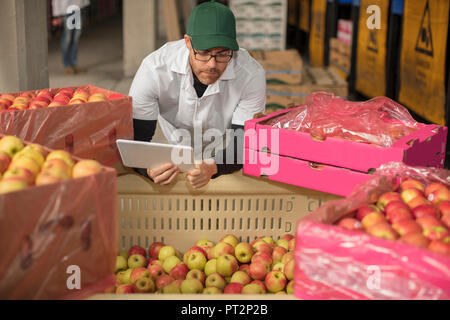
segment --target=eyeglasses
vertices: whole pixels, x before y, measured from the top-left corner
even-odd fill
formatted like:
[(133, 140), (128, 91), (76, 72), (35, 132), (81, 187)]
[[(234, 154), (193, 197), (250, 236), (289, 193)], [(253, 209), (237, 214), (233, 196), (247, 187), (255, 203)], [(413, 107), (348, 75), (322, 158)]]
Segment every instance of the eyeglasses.
[(220, 53), (215, 55), (208, 52), (199, 52), (192, 48), (193, 50), (195, 59), (199, 61), (206, 62), (210, 61), (210, 59), (214, 57), (216, 62), (219, 63), (227, 63), (232, 59), (233, 55), (233, 51), (232, 50), (230, 55), (230, 53), (226, 54)]

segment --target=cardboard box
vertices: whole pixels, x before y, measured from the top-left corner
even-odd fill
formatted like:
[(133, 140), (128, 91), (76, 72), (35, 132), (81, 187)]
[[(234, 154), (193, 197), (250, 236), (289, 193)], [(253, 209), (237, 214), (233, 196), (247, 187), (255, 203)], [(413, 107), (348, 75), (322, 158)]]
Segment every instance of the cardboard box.
[(244, 173), (255, 176), (265, 175), (274, 180), (321, 191), (345, 196), (349, 194), (356, 185), (369, 179), (371, 173), (385, 163), (393, 161), (403, 162), (409, 165), (429, 167), (444, 167), (447, 133), (447, 127), (432, 125), (419, 124), (419, 129), (410, 134), (395, 141), (391, 147), (381, 147), (376, 145), (329, 137), (320, 141), (313, 139), (309, 133), (286, 129), (282, 129), (265, 125), (266, 120), (288, 113), (289, 109), (275, 112), (262, 118), (250, 120), (245, 123), (245, 152)]
[[(104, 167), (102, 172), (86, 177), (70, 179), (62, 182), (38, 186), (31, 186), (21, 190), (0, 195), (0, 241), (4, 244), (0, 266), (2, 277), (0, 284), (0, 299), (61, 299), (70, 297), (82, 299), (94, 293), (101, 293), (109, 286), (114, 285), (115, 280), (113, 275), (117, 253), (115, 242), (117, 238), (117, 179), (115, 169)], [(78, 270), (80, 288), (71, 290), (69, 284), (74, 284), (75, 270)], [(53, 151), (44, 147), (47, 152)], [(81, 158), (74, 157), (78, 162)]]
[(347, 97), (348, 93), (348, 83), (336, 71), (331, 68), (313, 68), (305, 67), (302, 73), (303, 80), (301, 84), (295, 85), (283, 85), (268, 83), (267, 87), (266, 106), (266, 114), (290, 107), (292, 104), (296, 105), (304, 103), (306, 97), (313, 92), (322, 91), (331, 92), (338, 96)]
[(262, 66), (266, 72), (266, 78), (268, 83), (291, 84), (300, 84), (302, 80), (303, 61), (298, 51), (294, 49), (279, 51), (250, 51), (250, 53)]
[[(30, 110), (14, 111), (0, 113), (0, 133), (7, 135), (14, 135), (23, 140), (40, 144), (53, 149), (63, 149), (68, 151), (72, 154), (81, 158), (95, 159), (105, 165), (114, 166), (121, 162), (115, 141), (119, 139), (133, 139), (132, 106), (131, 96), (123, 96), (122, 98), (111, 100)], [(91, 94), (99, 92), (105, 94), (107, 97), (115, 92), (90, 85), (85, 85), (74, 87), (64, 87), (69, 89), (86, 88)], [(50, 91), (54, 94), (64, 88), (51, 88)], [(11, 95), (18, 96), (23, 92), (16, 92)], [(30, 92), (37, 93), (38, 89)]]

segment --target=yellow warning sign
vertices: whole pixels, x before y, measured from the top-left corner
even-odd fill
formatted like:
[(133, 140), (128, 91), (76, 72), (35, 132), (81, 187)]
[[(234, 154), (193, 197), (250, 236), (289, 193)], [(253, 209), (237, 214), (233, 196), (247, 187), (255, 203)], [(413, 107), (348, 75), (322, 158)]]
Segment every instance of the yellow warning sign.
[[(357, 46), (356, 67), (356, 78), (355, 87), (357, 91), (368, 97), (382, 96), (386, 95), (386, 49), (388, 25), (389, 5), (389, 0), (361, 0), (359, 17)], [(379, 29), (367, 23), (374, 14), (379, 16)], [(379, 6), (380, 10), (371, 13), (367, 13), (367, 8), (373, 5)]]
[(324, 52), (325, 38), (326, 16), (326, 10), (327, 0), (312, 0), (311, 15), (311, 29), (309, 43), (309, 56), (310, 64), (314, 67), (320, 67), (324, 65)]
[(300, 0), (299, 11), (300, 9), (299, 16), (299, 27), (302, 31), (307, 32), (309, 32), (310, 28), (310, 0)]
[(403, 29), (400, 68), (400, 84), (399, 101), (418, 114), (428, 120), (437, 124), (445, 125), (445, 67), (449, 16), (450, 0), (405, 0)]

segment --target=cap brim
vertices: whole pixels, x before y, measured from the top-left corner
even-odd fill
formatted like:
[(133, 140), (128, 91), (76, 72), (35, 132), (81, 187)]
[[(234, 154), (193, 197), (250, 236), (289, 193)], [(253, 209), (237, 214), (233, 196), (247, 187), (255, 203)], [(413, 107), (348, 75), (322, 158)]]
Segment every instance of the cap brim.
[(214, 48), (223, 47), (229, 49), (233, 51), (238, 51), (239, 47), (236, 39), (231, 38), (227, 36), (221, 35), (204, 35), (200, 36), (191, 36), (193, 47), (198, 50), (208, 50)]

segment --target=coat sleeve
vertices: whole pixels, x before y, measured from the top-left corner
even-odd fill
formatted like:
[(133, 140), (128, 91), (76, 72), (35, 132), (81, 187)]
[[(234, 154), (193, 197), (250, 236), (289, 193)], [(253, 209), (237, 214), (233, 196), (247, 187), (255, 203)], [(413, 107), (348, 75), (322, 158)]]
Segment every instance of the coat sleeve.
[(152, 55), (145, 58), (138, 70), (133, 80), (129, 93), (132, 98), (133, 108), (133, 118), (141, 120), (157, 120), (159, 112), (159, 102), (158, 104), (159, 89), (157, 77), (157, 71), (153, 69), (154, 63)]
[(243, 126), (247, 120), (253, 119), (254, 115), (260, 113), (265, 113), (266, 95), (266, 81), (264, 71), (258, 72), (255, 76), (250, 79), (246, 87), (243, 92), (240, 100), (233, 114), (232, 120), (232, 124), (237, 125)]

